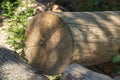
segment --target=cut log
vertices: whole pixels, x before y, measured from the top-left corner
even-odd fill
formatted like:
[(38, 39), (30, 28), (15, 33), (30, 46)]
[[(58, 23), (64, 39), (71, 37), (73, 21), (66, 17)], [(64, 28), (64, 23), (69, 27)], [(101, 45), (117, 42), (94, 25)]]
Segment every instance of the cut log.
[(86, 68), (74, 63), (75, 64), (71, 64), (65, 71), (65, 72), (62, 73), (62, 75), (61, 80), (113, 80), (113, 79), (106, 75), (99, 73), (97, 73)]
[(120, 76), (117, 76), (112, 79), (114, 80), (120, 80)]
[(42, 13), (35, 16), (33, 18), (28, 25), (26, 29), (25, 38), (26, 36), (26, 47), (25, 51), (26, 57), (31, 65), (35, 68), (42, 71), (47, 74), (54, 74), (63, 72), (64, 70), (70, 63), (75, 62), (85, 66), (90, 66), (98, 64), (109, 61), (111, 57), (118, 53), (118, 52), (120, 48), (120, 11), (113, 12), (109, 11), (105, 12), (64, 12), (60, 13), (46, 12), (42, 12)]
[(0, 45), (0, 80), (48, 80), (46, 77), (40, 74), (39, 75), (35, 73), (37, 71), (35, 70), (27, 64), (20, 58), (18, 54), (13, 51), (10, 50)]

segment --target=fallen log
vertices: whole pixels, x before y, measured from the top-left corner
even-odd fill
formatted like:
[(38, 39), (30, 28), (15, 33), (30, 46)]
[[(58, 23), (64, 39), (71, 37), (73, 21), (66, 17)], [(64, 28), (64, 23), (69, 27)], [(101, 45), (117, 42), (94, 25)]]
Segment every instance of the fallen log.
[(48, 80), (46, 77), (40, 74), (37, 74), (36, 71), (37, 70), (35, 70), (30, 66), (23, 61), (16, 52), (10, 50), (0, 45), (0, 80)]
[(106, 75), (99, 73), (97, 73), (86, 68), (74, 63), (75, 64), (71, 64), (62, 74), (61, 80), (113, 80), (113, 79)]
[(64, 70), (70, 63), (75, 62), (85, 66), (90, 66), (98, 64), (109, 61), (111, 57), (118, 53), (118, 52), (120, 48), (120, 11), (116, 11), (114, 12), (110, 11), (106, 11), (106, 12), (66, 12), (59, 13), (47, 12), (42, 12), (42, 13), (35, 16), (33, 18), (29, 23), (26, 29), (25, 38), (26, 36), (26, 47), (25, 51), (26, 57), (31, 65), (35, 68), (42, 71), (47, 74), (54, 74), (63, 72)]

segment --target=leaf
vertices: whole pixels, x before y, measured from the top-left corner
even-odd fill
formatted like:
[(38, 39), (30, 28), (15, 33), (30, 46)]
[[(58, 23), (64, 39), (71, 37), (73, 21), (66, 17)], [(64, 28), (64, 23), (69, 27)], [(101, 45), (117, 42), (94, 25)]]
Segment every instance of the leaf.
[(120, 54), (118, 54), (114, 56), (113, 57), (112, 59), (113, 63), (117, 63), (120, 62)]
[(116, 67), (113, 72), (116, 74), (120, 74), (120, 66), (116, 66)]

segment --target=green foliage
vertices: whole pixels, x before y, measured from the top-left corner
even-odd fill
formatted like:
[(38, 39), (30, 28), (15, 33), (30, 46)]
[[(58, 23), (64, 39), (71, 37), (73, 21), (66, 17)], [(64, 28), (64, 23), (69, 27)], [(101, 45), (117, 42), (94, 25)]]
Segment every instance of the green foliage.
[(53, 79), (51, 80), (60, 80), (61, 75), (60, 74), (58, 75), (53, 76)]
[(120, 65), (117, 65), (114, 70), (115, 75), (116, 74), (120, 74)]
[(118, 54), (114, 56), (113, 57), (112, 59), (113, 63), (117, 63), (120, 62), (120, 54)]
[[(18, 0), (18, 1), (12, 3), (8, 0), (5, 0), (2, 5), (2, 11), (3, 9), (2, 13), (3, 15), (9, 17), (9, 26), (10, 26), (6, 31), (8, 35), (8, 37), (6, 43), (10, 45), (12, 49), (13, 48), (15, 51), (19, 51), (19, 52), (23, 59), (25, 55), (24, 53), (24, 49), (25, 43), (24, 45), (25, 39), (24, 35), (25, 31), (25, 28), (27, 24), (27, 21), (28, 17), (33, 15), (33, 9), (27, 7), (27, 6), (26, 4), (28, 3), (24, 4), (24, 6), (21, 2), (21, 1)], [(25, 10), (22, 10), (22, 8), (25, 8)]]
[[(110, 10), (111, 11), (120, 10), (120, 6), (119, 8), (120, 4), (119, 6), (111, 5), (110, 6), (106, 4), (103, 4), (101, 7), (99, 4), (99, 0), (87, 0), (89, 1), (85, 0), (74, 0), (75, 7), (77, 11), (106, 11)], [(86, 3), (84, 2), (87, 1)]]
[(118, 51), (118, 55), (117, 53), (114, 57), (113, 55), (112, 62), (117, 64), (113, 72), (116, 74), (120, 74), (120, 63), (119, 65), (120, 61), (120, 51)]
[(18, 2), (16, 1), (17, 2), (12, 2), (9, 0), (4, 0), (1, 4), (2, 13), (4, 16), (11, 17), (14, 13), (15, 8), (18, 6)]

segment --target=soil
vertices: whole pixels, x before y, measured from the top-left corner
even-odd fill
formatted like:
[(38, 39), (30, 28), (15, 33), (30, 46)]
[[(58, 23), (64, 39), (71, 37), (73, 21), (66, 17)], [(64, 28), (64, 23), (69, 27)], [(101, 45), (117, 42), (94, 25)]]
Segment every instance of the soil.
[(11, 49), (9, 45), (7, 44), (6, 43), (7, 35), (5, 30), (9, 27), (8, 23), (8, 19), (2, 16), (0, 16), (0, 45), (2, 45), (10, 49)]

